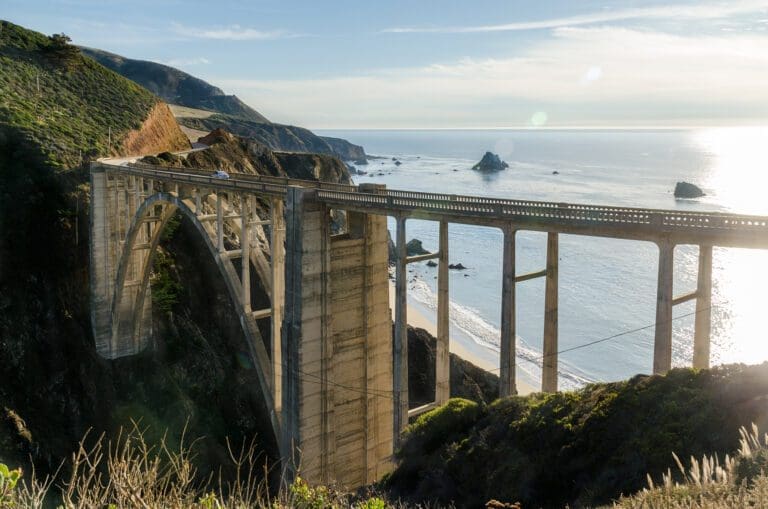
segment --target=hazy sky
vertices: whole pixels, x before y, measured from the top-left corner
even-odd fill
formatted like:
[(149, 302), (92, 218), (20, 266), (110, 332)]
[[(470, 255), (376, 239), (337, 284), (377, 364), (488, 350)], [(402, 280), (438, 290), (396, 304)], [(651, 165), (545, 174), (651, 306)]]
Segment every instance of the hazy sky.
[(200, 77), (239, 97), (274, 121), (315, 128), (404, 127), (645, 126), (768, 124), (768, 0), (717, 1), (525, 0), (258, 1), (68, 0), (0, 0), (0, 17), (45, 33), (65, 32), (78, 44), (100, 48), (130, 57), (167, 63)]

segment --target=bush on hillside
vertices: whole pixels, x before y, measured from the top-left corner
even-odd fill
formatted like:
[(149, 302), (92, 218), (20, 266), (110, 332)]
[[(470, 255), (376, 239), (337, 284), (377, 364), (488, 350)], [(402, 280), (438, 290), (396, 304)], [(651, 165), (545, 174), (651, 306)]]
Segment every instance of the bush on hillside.
[(706, 370), (675, 369), (666, 376), (639, 376), (624, 382), (591, 385), (579, 391), (507, 398), (469, 412), (466, 408), (457, 413), (462, 417), (449, 420), (425, 414), (409, 429), (399, 457), (402, 462), (387, 483), (393, 495), (415, 502), (430, 500), (445, 504), (452, 502), (461, 507), (481, 507), (490, 498), (522, 502), (523, 507), (591, 506), (607, 503), (623, 494), (636, 492), (646, 484), (646, 474), (658, 475), (667, 468), (671, 450), (683, 457), (700, 456), (707, 452), (727, 453), (738, 445), (738, 428), (753, 421), (765, 426), (768, 412), (764, 402), (768, 395), (768, 363), (758, 366), (733, 365)]

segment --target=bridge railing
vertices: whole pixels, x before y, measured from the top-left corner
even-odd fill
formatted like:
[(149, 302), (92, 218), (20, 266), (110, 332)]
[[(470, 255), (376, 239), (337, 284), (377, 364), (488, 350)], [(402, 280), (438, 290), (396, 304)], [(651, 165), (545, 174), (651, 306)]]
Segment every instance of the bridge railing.
[(545, 224), (564, 226), (604, 226), (637, 230), (701, 232), (736, 232), (768, 235), (768, 217), (709, 212), (701, 212), (591, 205), (484, 197), (411, 191), (379, 189), (370, 193), (360, 192), (358, 186), (296, 179), (285, 177), (242, 174), (233, 174), (231, 179), (215, 179), (210, 171), (181, 168), (159, 167), (142, 163), (136, 163), (130, 166), (109, 166), (110, 170), (180, 183), (194, 183), (202, 186), (241, 189), (277, 195), (285, 193), (287, 186), (299, 186), (317, 189), (317, 198), (337, 208), (351, 207), (373, 208), (390, 213), (417, 211), (461, 217), (484, 218), (515, 222)]

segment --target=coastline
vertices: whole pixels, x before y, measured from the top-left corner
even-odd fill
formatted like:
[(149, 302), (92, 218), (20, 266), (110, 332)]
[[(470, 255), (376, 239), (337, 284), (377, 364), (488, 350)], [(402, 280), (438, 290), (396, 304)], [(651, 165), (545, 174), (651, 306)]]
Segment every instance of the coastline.
[[(451, 333), (449, 351), (484, 370), (498, 374), (498, 360), (496, 352), (482, 346), (461, 334)], [(410, 326), (424, 329), (433, 336), (437, 336), (436, 319), (430, 319), (420, 307), (409, 302), (407, 306), (407, 321)], [(525, 395), (539, 391), (530, 383), (520, 378), (519, 369), (516, 383), (519, 395)], [(389, 291), (389, 300), (393, 322), (395, 318), (395, 306), (394, 302), (395, 298), (394, 284), (390, 280)]]

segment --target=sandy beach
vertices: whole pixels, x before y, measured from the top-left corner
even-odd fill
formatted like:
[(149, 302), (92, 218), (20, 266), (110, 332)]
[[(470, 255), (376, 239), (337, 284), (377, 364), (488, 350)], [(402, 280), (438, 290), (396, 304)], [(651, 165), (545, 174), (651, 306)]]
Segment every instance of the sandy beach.
[[(460, 334), (453, 334), (450, 339), (450, 352), (464, 359), (487, 371), (499, 374), (498, 354), (492, 350), (476, 343), (470, 339)], [(421, 308), (409, 303), (407, 309), (407, 322), (413, 327), (425, 329), (433, 336), (437, 336), (436, 318), (430, 319)], [(538, 390), (529, 383), (518, 376), (516, 381), (519, 395), (529, 394)], [(394, 284), (390, 283), (390, 289), (389, 296), (392, 318), (394, 321), (395, 297)]]

